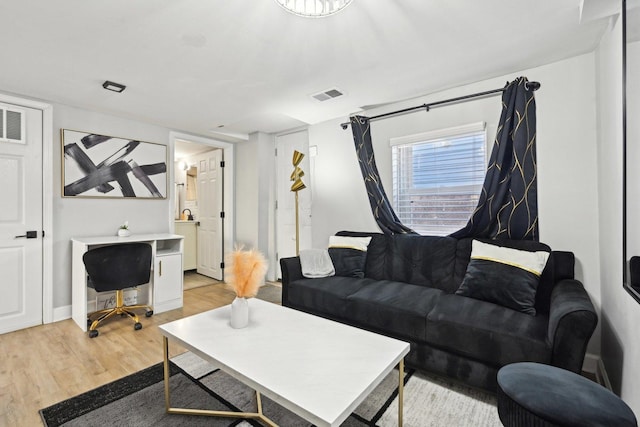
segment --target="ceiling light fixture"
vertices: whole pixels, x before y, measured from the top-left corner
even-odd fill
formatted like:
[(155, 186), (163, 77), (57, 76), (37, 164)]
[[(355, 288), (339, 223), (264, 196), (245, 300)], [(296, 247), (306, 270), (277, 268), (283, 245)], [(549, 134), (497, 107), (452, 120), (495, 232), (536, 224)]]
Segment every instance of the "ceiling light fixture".
[(289, 12), (304, 17), (325, 17), (336, 13), (348, 6), (354, 0), (275, 0), (279, 5)]
[(109, 90), (120, 93), (124, 91), (126, 87), (126, 86), (121, 84), (109, 81), (105, 81), (102, 85), (102, 87), (108, 90)]

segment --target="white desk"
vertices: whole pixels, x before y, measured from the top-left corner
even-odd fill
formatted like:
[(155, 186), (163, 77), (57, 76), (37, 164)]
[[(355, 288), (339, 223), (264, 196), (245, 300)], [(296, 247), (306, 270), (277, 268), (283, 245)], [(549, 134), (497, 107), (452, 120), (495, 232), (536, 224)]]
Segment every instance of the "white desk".
[(126, 243), (141, 242), (148, 243), (152, 248), (152, 270), (149, 284), (138, 287), (138, 303), (151, 305), (155, 313), (159, 313), (173, 309), (183, 307), (183, 271), (182, 267), (183, 247), (183, 236), (171, 234), (134, 234), (129, 237), (108, 236), (92, 237), (80, 237), (71, 239), (72, 245), (72, 318), (83, 331), (87, 331), (87, 313), (95, 310), (95, 292), (87, 286), (87, 275), (82, 258), (87, 251), (98, 247)]

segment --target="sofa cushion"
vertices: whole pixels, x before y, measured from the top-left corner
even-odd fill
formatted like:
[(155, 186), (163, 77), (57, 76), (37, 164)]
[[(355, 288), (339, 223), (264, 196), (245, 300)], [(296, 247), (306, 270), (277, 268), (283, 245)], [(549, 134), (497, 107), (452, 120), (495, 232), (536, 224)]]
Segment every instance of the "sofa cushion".
[[(548, 314), (549, 310), (551, 293), (555, 284), (560, 280), (566, 278), (573, 278), (573, 258), (564, 254), (573, 255), (570, 253), (565, 253), (553, 251), (550, 255), (539, 281), (536, 296), (535, 308), (536, 312)], [(459, 286), (464, 278), (470, 258), (473, 238), (468, 238), (458, 239), (454, 275), (454, 282)], [(531, 251), (551, 251), (549, 246), (541, 242), (524, 240), (497, 240), (480, 238), (479, 241), (495, 245), (517, 249)]]
[(347, 297), (348, 316), (349, 320), (369, 329), (418, 342), (425, 342), (426, 317), (436, 304), (443, 292), (437, 289), (390, 281), (375, 281), (360, 289)]
[(362, 278), (364, 275), (367, 253), (367, 247), (372, 237), (357, 237), (335, 236), (330, 236), (328, 252), (335, 269), (335, 275), (340, 276)]
[(288, 302), (292, 307), (304, 309), (315, 312), (324, 313), (336, 317), (346, 318), (347, 310), (345, 298), (349, 295), (374, 282), (372, 279), (362, 278), (353, 278), (338, 276), (331, 276), (331, 277), (312, 279), (301, 279), (291, 282), (288, 286)]
[(387, 264), (390, 271), (390, 280), (435, 288), (451, 293), (457, 289), (459, 284), (452, 283), (455, 260), (457, 240), (450, 237), (412, 235), (391, 235), (390, 240), (390, 250), (391, 258)]
[(549, 363), (551, 359), (551, 350), (546, 342), (548, 322), (548, 316), (541, 314), (533, 316), (480, 300), (450, 294), (440, 296), (437, 304), (427, 317), (426, 339), (428, 343), (443, 349), (496, 366), (500, 366), (525, 360), (543, 363)]
[(539, 279), (550, 253), (546, 251), (526, 251), (494, 245), (475, 240), (472, 244), (471, 258), (467, 268), (466, 274), (456, 294), (495, 303), (528, 314), (535, 316), (535, 297)]
[(389, 237), (381, 233), (358, 232), (346, 231), (340, 231), (335, 235), (340, 236), (365, 237), (372, 237), (367, 248), (367, 253), (365, 267), (365, 277), (380, 280), (388, 280), (390, 276), (387, 266), (387, 261), (390, 257), (388, 246)]

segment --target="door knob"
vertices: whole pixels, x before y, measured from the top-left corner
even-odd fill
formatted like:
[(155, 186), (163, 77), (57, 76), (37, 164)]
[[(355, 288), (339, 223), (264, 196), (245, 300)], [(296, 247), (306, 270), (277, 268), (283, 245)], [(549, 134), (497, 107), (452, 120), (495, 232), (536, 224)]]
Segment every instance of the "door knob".
[(26, 238), (28, 239), (37, 238), (37, 231), (27, 231), (25, 235), (20, 235), (13, 237), (16, 238)]

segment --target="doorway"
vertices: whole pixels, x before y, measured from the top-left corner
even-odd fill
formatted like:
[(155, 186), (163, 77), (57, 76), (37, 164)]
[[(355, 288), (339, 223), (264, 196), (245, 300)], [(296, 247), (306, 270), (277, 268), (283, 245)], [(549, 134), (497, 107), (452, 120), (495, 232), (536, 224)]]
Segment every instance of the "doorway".
[(171, 228), (178, 234), (185, 236), (184, 269), (192, 282), (194, 271), (198, 273), (199, 281), (224, 280), (223, 263), (225, 251), (230, 249), (234, 238), (233, 227), (233, 169), (234, 147), (229, 143), (175, 132), (171, 132), (170, 138), (173, 145), (174, 166), (172, 175), (174, 183), (172, 197)]
[(47, 104), (0, 94), (0, 165), (5, 179), (0, 194), (7, 207), (0, 215), (0, 259), (0, 274), (6, 279), (0, 306), (0, 334), (44, 323), (49, 323), (53, 320), (52, 275), (52, 179), (52, 107)]

